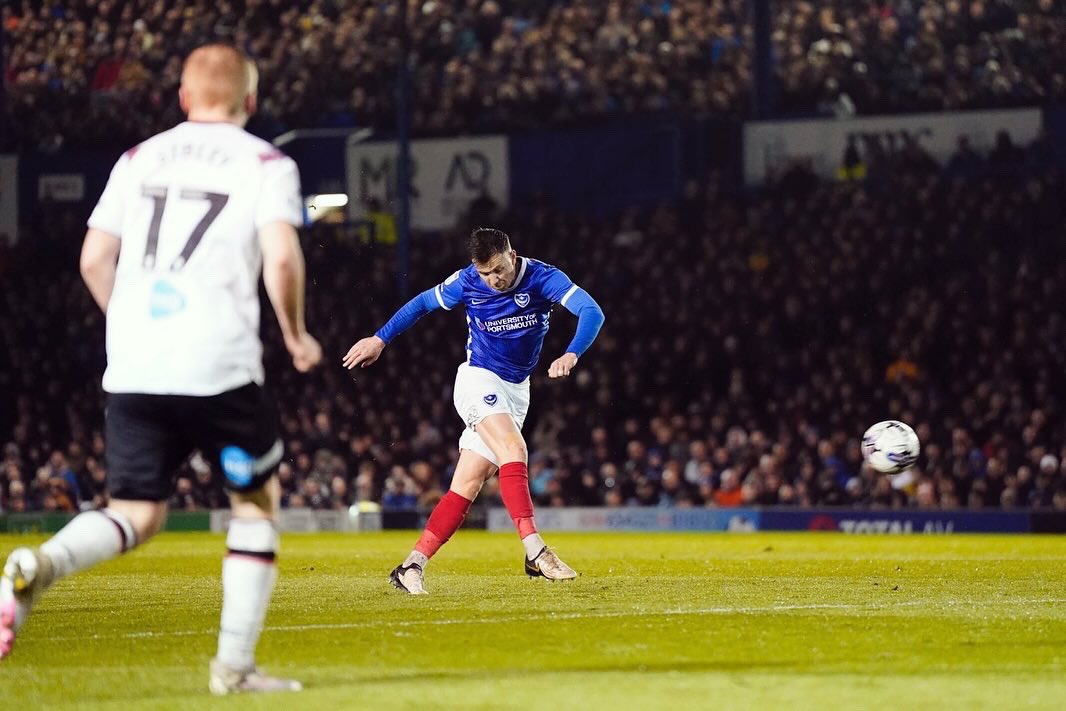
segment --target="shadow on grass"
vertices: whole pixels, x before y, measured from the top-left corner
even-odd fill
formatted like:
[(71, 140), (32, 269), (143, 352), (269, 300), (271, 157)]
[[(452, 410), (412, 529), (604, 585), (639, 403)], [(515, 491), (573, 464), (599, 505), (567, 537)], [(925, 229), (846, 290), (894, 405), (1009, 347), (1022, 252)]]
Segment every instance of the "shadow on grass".
[(704, 661), (696, 662), (615, 664), (596, 666), (588, 665), (554, 669), (456, 670), (433, 670), (386, 674), (363, 671), (351, 677), (341, 678), (334, 675), (324, 675), (307, 684), (307, 690), (335, 688), (353, 685), (384, 685), (407, 682), (459, 681), (482, 680), (489, 676), (494, 680), (519, 678), (528, 679), (533, 673), (537, 676), (613, 673), (667, 673), (672, 672), (695, 673), (737, 672), (781, 669), (800, 666), (794, 661), (753, 661), (747, 662), (732, 660), (728, 661)]
[[(795, 662), (777, 661), (743, 662), (735, 661), (695, 662), (584, 666), (554, 669), (458, 670), (439, 670), (381, 674), (366, 669), (346, 676), (334, 671), (312, 674), (305, 681), (304, 692), (340, 690), (347, 687), (358, 688), (364, 692), (369, 688), (405, 683), (484, 681), (490, 677), (493, 681), (527, 679), (534, 673), (540, 678), (550, 675), (571, 675), (613, 673), (641, 674), (646, 673), (656, 674), (674, 672), (693, 673), (758, 671), (798, 666)], [(107, 705), (128, 704), (167, 704), (189, 701), (191, 697), (207, 697), (208, 691), (205, 684), (196, 683), (185, 689), (168, 689), (161, 693), (152, 694), (146, 693), (126, 696), (118, 694), (79, 699), (83, 703)], [(294, 702), (301, 697), (285, 695), (242, 695), (233, 698), (281, 700), (291, 698)], [(276, 670), (283, 675), (291, 673), (299, 678), (298, 672)]]

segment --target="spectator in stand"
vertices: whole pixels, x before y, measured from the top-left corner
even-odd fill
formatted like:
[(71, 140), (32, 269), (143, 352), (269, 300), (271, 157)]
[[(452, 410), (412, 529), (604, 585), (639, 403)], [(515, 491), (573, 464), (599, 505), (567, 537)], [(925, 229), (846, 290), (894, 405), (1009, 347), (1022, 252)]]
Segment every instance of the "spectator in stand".
[(968, 136), (963, 135), (958, 138), (956, 151), (950, 158), (946, 166), (946, 174), (951, 178), (973, 179), (981, 175), (984, 170), (984, 159), (973, 149)]
[(382, 501), (382, 505), (387, 508), (399, 509), (406, 508), (414, 508), (418, 503), (418, 498), (413, 484), (403, 467), (394, 466), (385, 480)]
[(312, 509), (320, 510), (333, 508), (333, 501), (329, 489), (323, 486), (319, 480), (314, 478), (309, 478), (304, 483), (301, 493), (305, 506)]
[(187, 477), (179, 477), (176, 481), (174, 493), (168, 501), (168, 508), (172, 511), (196, 511), (199, 507), (197, 498), (194, 492), (193, 481)]
[(22, 513), (31, 510), (26, 501), (25, 488), (24, 484), (20, 481), (16, 481), (11, 483), (5, 507), (6, 512), (11, 513)]
[(737, 471), (733, 469), (726, 469), (721, 476), (721, 485), (713, 492), (713, 500), (716, 505), (720, 507), (734, 507), (739, 506), (743, 503), (740, 477)]

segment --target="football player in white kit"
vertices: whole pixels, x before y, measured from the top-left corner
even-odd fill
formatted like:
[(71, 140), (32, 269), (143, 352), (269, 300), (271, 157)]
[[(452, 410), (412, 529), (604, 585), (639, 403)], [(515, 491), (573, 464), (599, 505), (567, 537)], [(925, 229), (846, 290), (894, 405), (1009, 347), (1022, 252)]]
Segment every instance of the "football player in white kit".
[(140, 144), (120, 157), (89, 221), (81, 257), (81, 272), (90, 292), (106, 316), (106, 458), (111, 503), (103, 510), (83, 512), (38, 549), (18, 548), (8, 557), (0, 583), (0, 658), (11, 652), (17, 632), (42, 592), (59, 579), (120, 555), (147, 541), (164, 523), (175, 468), (196, 448), (213, 457), (231, 493), (232, 514), (223, 569), (223, 603), (217, 655), (210, 663), (209, 688), (213, 692), (300, 690), (298, 681), (268, 677), (257, 670), (254, 653), (276, 577), (277, 517), (280, 489), (274, 473), (283, 453), (274, 406), (264, 390), (258, 282), (261, 272), (293, 364), (300, 372), (313, 368), (321, 360), (321, 348), (304, 326), (305, 267), (296, 229), (304, 220), (296, 163), (242, 128), (256, 107), (255, 66), (233, 47), (212, 43), (194, 50), (185, 61), (178, 98), (189, 120)]

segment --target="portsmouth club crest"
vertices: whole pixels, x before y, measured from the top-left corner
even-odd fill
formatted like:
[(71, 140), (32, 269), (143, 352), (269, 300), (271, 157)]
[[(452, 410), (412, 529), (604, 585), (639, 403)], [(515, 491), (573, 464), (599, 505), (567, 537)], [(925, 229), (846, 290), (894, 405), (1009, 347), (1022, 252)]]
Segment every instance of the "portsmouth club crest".
[(530, 302), (530, 295), (527, 293), (517, 293), (514, 298), (515, 303), (521, 308), (527, 307)]
[(484, 402), (491, 407), (496, 405), (498, 398), (494, 392), (483, 397)]

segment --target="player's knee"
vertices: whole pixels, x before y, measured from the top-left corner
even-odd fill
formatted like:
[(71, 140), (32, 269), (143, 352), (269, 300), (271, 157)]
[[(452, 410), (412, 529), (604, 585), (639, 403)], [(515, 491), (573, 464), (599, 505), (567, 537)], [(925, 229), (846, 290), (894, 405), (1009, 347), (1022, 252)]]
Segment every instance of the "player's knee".
[(134, 526), (138, 542), (146, 541), (158, 533), (162, 528), (165, 523), (166, 518), (165, 511), (148, 520)]
[(247, 492), (232, 492), (230, 496), (231, 510), (234, 518), (257, 519), (275, 519), (280, 505), (280, 484), (277, 477), (272, 477), (263, 487)]
[(526, 442), (520, 432), (512, 431), (504, 434), (497, 439), (494, 452), (501, 463), (516, 462), (528, 463), (528, 452)]
[(160, 531), (166, 519), (166, 504), (161, 502), (118, 500), (112, 500), (107, 508), (125, 519), (136, 535), (136, 544), (143, 543)]
[(517, 462), (528, 463), (528, 450), (525, 441), (520, 437), (511, 437), (506, 440), (504, 444), (504, 453), (503, 462)]
[(231, 511), (234, 518), (249, 519), (260, 519), (273, 520), (275, 517), (273, 508), (269, 502), (257, 497), (251, 497), (242, 495), (232, 494), (230, 503)]
[(471, 501), (477, 497), (484, 483), (484, 479), (472, 479), (459, 482), (453, 482), (450, 488), (451, 491)]

